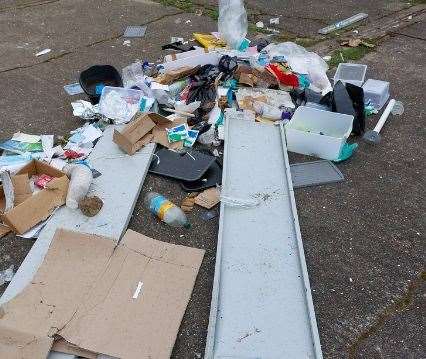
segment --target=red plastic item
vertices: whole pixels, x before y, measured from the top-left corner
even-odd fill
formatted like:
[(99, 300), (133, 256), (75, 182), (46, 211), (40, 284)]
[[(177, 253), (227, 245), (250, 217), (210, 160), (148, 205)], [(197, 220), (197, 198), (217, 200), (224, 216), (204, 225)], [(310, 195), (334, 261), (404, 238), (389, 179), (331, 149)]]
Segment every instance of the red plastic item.
[(299, 87), (299, 82), (298, 78), (295, 74), (291, 73), (285, 73), (280, 67), (280, 65), (276, 64), (269, 64), (266, 68), (276, 77), (281, 84), (295, 88)]
[(72, 150), (65, 150), (64, 152), (64, 156), (68, 159), (76, 159), (84, 155), (82, 154)]
[(37, 180), (35, 181), (35, 185), (40, 188), (42, 189), (46, 188), (47, 183), (48, 183), (54, 178), (45, 174), (40, 174), (42, 175), (38, 176)]

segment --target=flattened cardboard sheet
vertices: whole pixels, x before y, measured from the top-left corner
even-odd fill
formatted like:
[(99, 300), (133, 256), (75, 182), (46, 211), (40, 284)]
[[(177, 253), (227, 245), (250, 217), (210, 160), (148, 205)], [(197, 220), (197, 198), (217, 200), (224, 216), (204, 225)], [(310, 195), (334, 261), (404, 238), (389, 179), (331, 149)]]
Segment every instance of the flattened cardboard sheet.
[(62, 230), (58, 230), (42, 264), (31, 283), (17, 296), (2, 306), (3, 315), (0, 320), (0, 357), (27, 359), (46, 358), (55, 337), (63, 337), (70, 345), (95, 353), (100, 353), (120, 358), (169, 358), (204, 255), (203, 250), (160, 242), (129, 230), (117, 246), (108, 238)]

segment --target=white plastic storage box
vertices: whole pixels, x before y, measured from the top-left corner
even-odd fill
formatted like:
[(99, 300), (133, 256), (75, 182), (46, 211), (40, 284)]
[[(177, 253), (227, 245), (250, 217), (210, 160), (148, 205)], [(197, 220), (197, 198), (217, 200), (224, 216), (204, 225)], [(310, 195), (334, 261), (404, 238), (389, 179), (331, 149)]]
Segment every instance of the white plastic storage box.
[(360, 87), (363, 85), (367, 69), (367, 65), (358, 64), (344, 63), (340, 63), (334, 76), (334, 86), (339, 80), (345, 83), (350, 83)]
[(364, 95), (364, 99), (365, 103), (371, 102), (376, 110), (380, 110), (386, 103), (390, 96), (390, 92), (389, 90), (390, 86), (389, 82), (382, 81), (378, 80), (370, 79), (363, 85)]
[(286, 131), (287, 147), (289, 151), (330, 160), (338, 159), (341, 150), (352, 130), (353, 116), (349, 115), (320, 110), (303, 106), (299, 106), (295, 112), (291, 120), (286, 126)]

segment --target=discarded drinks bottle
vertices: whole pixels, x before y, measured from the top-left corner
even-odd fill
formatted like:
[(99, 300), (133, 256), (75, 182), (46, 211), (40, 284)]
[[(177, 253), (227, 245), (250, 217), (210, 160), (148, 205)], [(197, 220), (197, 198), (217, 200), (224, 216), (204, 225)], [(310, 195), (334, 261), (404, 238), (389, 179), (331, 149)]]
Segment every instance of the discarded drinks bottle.
[(185, 214), (181, 209), (161, 195), (155, 192), (148, 192), (145, 197), (145, 206), (154, 214), (160, 219), (164, 222), (168, 224), (173, 227), (181, 227), (190, 228), (190, 224)]

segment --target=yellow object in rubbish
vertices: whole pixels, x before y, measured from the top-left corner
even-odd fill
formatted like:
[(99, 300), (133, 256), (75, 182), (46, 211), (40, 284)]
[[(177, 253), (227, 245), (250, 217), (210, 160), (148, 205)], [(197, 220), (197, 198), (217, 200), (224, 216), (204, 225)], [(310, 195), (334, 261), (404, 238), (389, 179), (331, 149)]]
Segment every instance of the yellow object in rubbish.
[(193, 34), (193, 35), (195, 39), (196, 40), (205, 48), (209, 49), (214, 48), (222, 48), (226, 47), (226, 42), (222, 41), (224, 40), (219, 39), (214, 36), (210, 34), (196, 33)]

